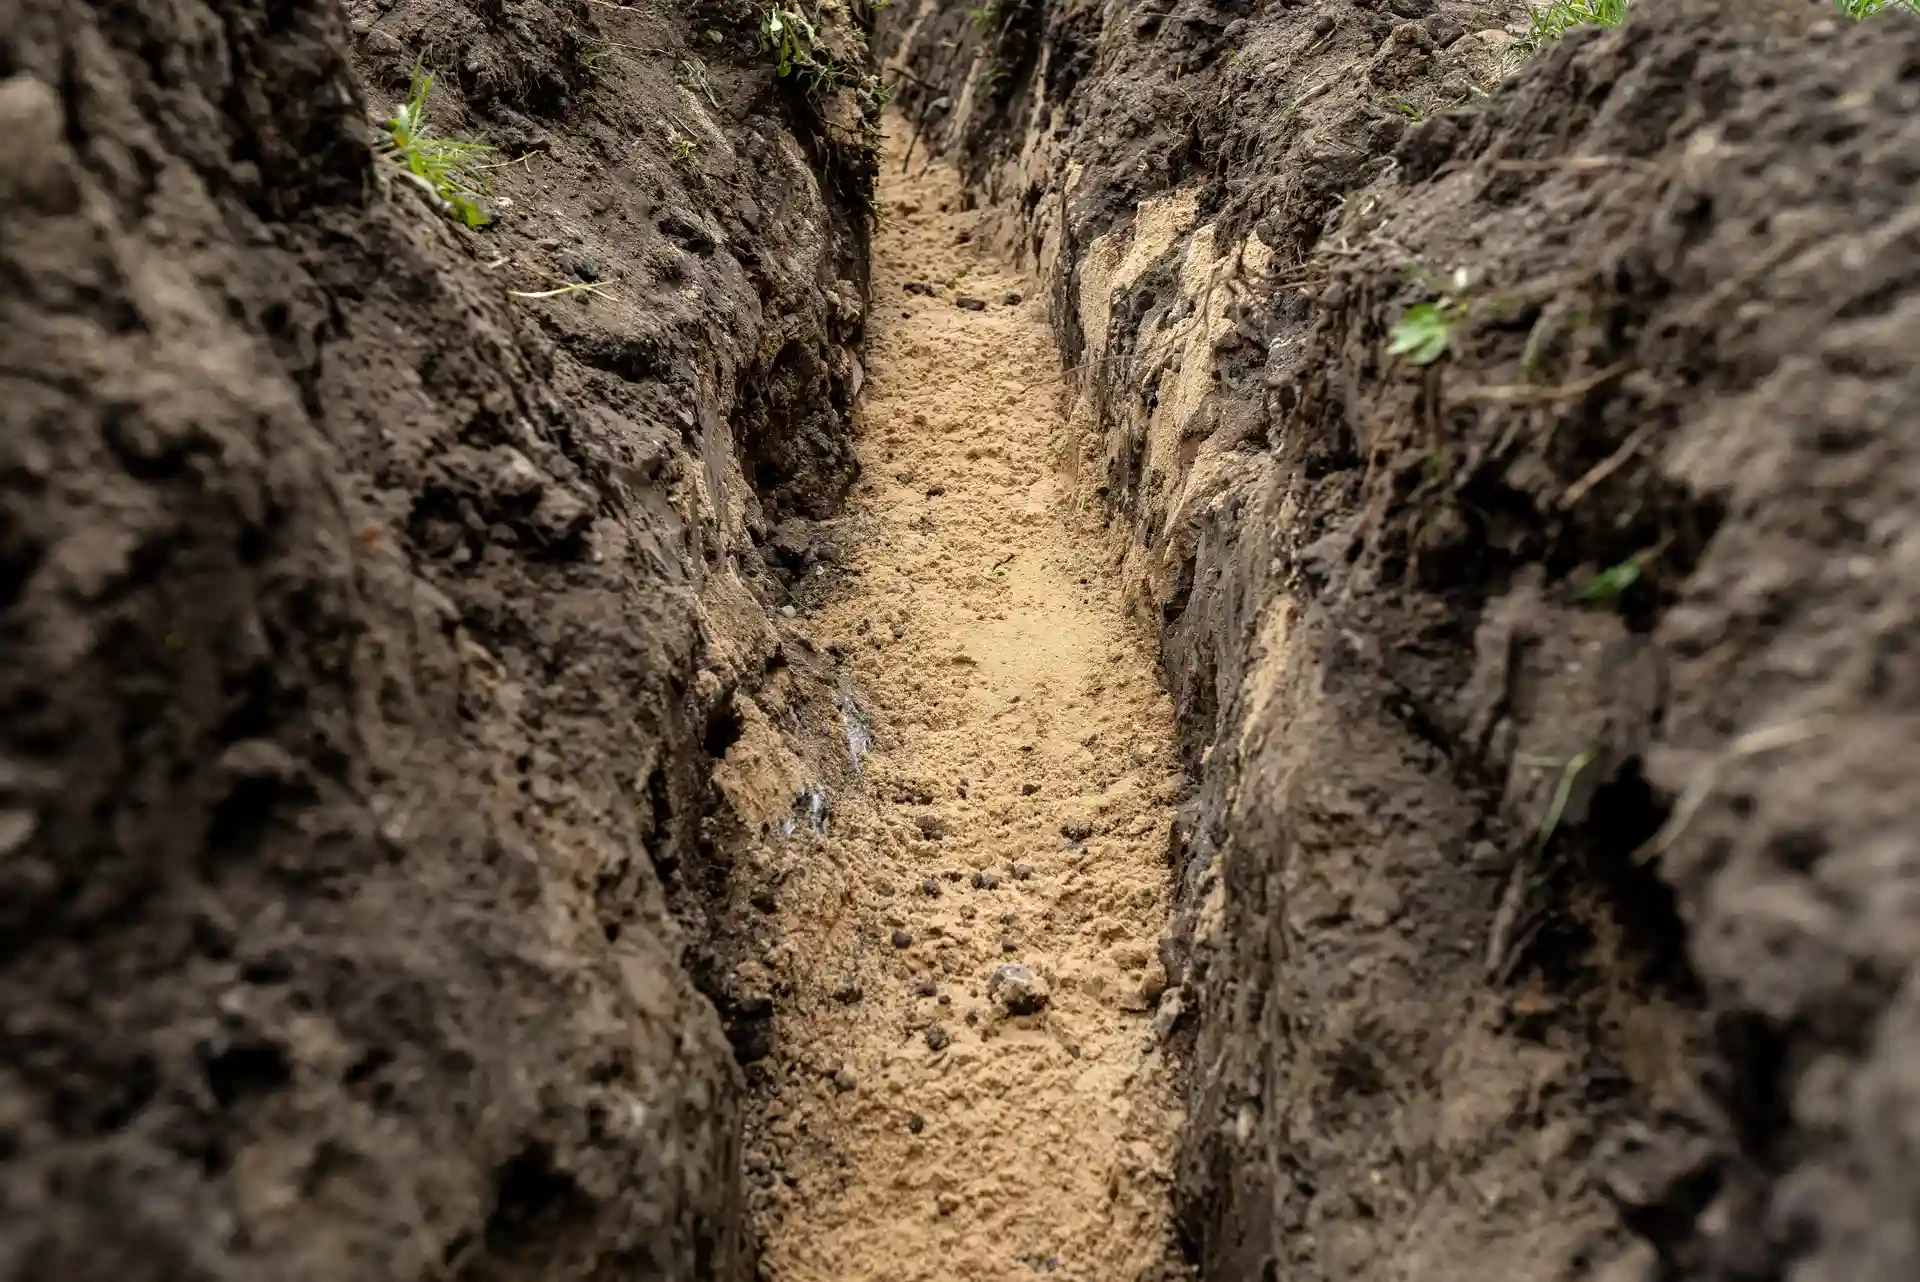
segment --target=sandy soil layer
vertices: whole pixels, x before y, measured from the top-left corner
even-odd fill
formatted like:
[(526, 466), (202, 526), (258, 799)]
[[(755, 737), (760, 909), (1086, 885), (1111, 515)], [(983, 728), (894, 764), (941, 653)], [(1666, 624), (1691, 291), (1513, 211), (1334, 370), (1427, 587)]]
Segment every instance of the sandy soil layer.
[(787, 933), (768, 980), (795, 992), (776, 1018), (782, 1091), (749, 1141), (769, 1274), (778, 1279), (1133, 1278), (1165, 1254), (1169, 1155), (1178, 1124), (1160, 1006), (1167, 979), (1156, 949), (1170, 906), (1164, 850), (1181, 778), (1171, 748), (1171, 712), (1142, 636), (1125, 620), (1097, 530), (1072, 512), (1073, 482), (1053, 465), (1062, 452), (1058, 362), (1030, 284), (974, 251), (955, 176), (941, 166), (905, 179), (889, 164), (888, 214), (875, 246), (873, 327), (860, 449), (867, 479), (857, 499), (847, 587), (801, 628), (842, 659), (851, 695), (877, 742), (823, 833), (802, 832), (766, 852), (784, 874), (778, 908)]

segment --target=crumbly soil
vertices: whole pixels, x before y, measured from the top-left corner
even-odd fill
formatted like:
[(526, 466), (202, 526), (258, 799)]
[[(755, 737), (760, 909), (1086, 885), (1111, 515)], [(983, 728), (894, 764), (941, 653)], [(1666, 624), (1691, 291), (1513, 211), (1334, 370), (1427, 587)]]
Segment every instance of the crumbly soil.
[[(0, 1276), (16, 1282), (730, 1279), (752, 1275), (738, 1172), (742, 1077), (731, 1050), (726, 965), (736, 905), (708, 773), (735, 694), (768, 680), (791, 573), (773, 543), (845, 493), (864, 281), (861, 150), (777, 79), (754, 39), (750, 6), (401, 0), (397, 3), (12, 0), (0, 7)], [(428, 118), (444, 136), (493, 144), (493, 223), (475, 232), (447, 221), (369, 145), (419, 63), (437, 75)], [(843, 14), (822, 25), (858, 61), (860, 32)], [(605, 285), (593, 296), (514, 298), (571, 283)]]
[[(1528, 60), (1514, 49), (1525, 9), (1495, 0), (1047, 0), (985, 7), (987, 22), (934, 2), (890, 9), (885, 44), (922, 145), (956, 158), (989, 236), (1036, 269), (1080, 397), (1071, 417), (1128, 553), (1118, 576), (1132, 608), (1156, 621), (1183, 749), (1200, 785), (1180, 816), (1173, 977), (1197, 1015), (1176, 1194), (1183, 1237), (1206, 1278), (1902, 1280), (1920, 1272), (1914, 987), (1920, 971), (1920, 792), (1898, 766), (1920, 754), (1920, 678), (1915, 669), (1916, 312), (1920, 25), (1902, 13), (1846, 24), (1824, 0), (1648, 0), (1620, 32), (1583, 32)], [(1446, 354), (1420, 367), (1387, 350), (1409, 308), (1438, 301), (1455, 314)]]
[[(760, 1078), (773, 1096), (750, 1131), (747, 1163), (764, 1237), (766, 1275), (784, 1282), (1032, 1277), (1131, 1279), (1164, 1255), (1176, 1107), (1158, 1013), (1167, 978), (1157, 951), (1171, 896), (1165, 849), (1182, 777), (1172, 750), (1171, 708), (1151, 663), (1148, 636), (1123, 615), (1105, 542), (1064, 470), (1059, 365), (1032, 282), (973, 245), (956, 175), (943, 164), (903, 177), (896, 157), (881, 187), (888, 214), (874, 244), (874, 300), (857, 445), (865, 475), (843, 533), (846, 577), (802, 628), (840, 660), (850, 714), (872, 726), (873, 745), (823, 827), (771, 839), (784, 937), (770, 966), (787, 992), (774, 1018), (778, 1050)], [(1043, 987), (1044, 1007), (1018, 1012), (992, 982), (1001, 966), (1025, 967)]]

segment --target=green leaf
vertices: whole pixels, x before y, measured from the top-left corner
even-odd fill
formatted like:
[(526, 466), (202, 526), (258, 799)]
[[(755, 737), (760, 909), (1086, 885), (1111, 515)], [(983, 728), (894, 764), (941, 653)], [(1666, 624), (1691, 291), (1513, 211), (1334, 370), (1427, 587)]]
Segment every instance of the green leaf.
[(1447, 352), (1452, 337), (1453, 320), (1447, 309), (1440, 303), (1423, 303), (1410, 308), (1393, 329), (1388, 350), (1390, 355), (1403, 358), (1413, 365), (1424, 366), (1432, 364)]
[(1572, 599), (1574, 603), (1611, 606), (1642, 578), (1642, 567), (1638, 558), (1633, 558), (1602, 571), (1574, 592)]

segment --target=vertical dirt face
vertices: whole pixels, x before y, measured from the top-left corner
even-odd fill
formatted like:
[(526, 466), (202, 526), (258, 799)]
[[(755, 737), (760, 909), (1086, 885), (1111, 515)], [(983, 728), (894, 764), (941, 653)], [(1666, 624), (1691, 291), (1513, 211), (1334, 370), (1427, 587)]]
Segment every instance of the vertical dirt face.
[(1064, 458), (1058, 363), (1030, 282), (973, 245), (957, 179), (944, 165), (903, 180), (892, 160), (881, 192), (888, 214), (875, 242), (873, 314), (859, 446), (865, 473), (846, 532), (849, 577), (801, 629), (840, 658), (843, 681), (876, 736), (855, 784), (838, 795), (827, 831), (774, 840), (763, 854), (778, 871), (783, 940), (771, 956), (771, 978), (789, 992), (774, 1019), (781, 1051), (766, 1070), (782, 1088), (750, 1131), (748, 1161), (770, 1277), (786, 1282), (1059, 1276), (1101, 1282), (1133, 1278), (1164, 1255), (1175, 1109), (1158, 945), (1171, 898), (1164, 851), (1181, 776), (1171, 749), (1171, 713), (1139, 629), (1123, 616), (1103, 536), (1081, 509)]
[[(1037, 267), (1081, 398), (1075, 416), (1128, 554), (1120, 576), (1131, 604), (1160, 622), (1162, 658), (1199, 788), (1175, 829), (1181, 878), (1173, 961), (1197, 1023), (1176, 1197), (1187, 1243), (1211, 1279), (1905, 1279), (1920, 1272), (1915, 1044), (1920, 792), (1887, 765), (1920, 752), (1920, 684), (1907, 657), (1915, 610), (1915, 381), (1902, 334), (1914, 319), (1920, 27), (1905, 11), (1847, 23), (1826, 0), (1646, 0), (1619, 31), (1586, 30), (1527, 56), (1528, 6), (1496, 0), (1010, 0), (973, 8), (909, 2), (890, 12), (889, 55), (906, 68), (900, 103), (929, 145), (961, 163), (989, 235)], [(1418, 306), (1447, 333), (1421, 360), (1394, 339)]]
[[(733, 689), (762, 679), (785, 589), (762, 550), (796, 483), (829, 500), (848, 481), (845, 422), (861, 314), (863, 201), (841, 153), (755, 45), (750, 6), (553, 4), (8, 0), (0, 9), (0, 1276), (15, 1281), (734, 1279), (750, 1273), (738, 1179), (740, 1074), (708, 994), (724, 853), (706, 841), (709, 720)], [(493, 222), (477, 232), (448, 221), (372, 147), (418, 60), (438, 77), (427, 115), (442, 136), (494, 144)], [(823, 25), (857, 65), (860, 33), (842, 11)], [(592, 299), (508, 295), (617, 281)]]

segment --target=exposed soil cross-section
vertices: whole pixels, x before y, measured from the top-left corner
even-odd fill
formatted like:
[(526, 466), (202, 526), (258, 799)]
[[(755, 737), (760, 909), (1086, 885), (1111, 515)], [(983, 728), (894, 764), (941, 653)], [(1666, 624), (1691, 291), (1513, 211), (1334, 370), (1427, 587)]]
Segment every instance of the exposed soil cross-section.
[(939, 166), (904, 181), (892, 162), (874, 263), (872, 332), (860, 447), (867, 481), (856, 503), (848, 585), (813, 621), (818, 642), (836, 648), (877, 741), (855, 788), (805, 855), (788, 856), (781, 908), (790, 955), (777, 960), (796, 990), (776, 1019), (784, 1090), (749, 1138), (748, 1171), (760, 1186), (767, 1273), (780, 1282), (1054, 1277), (1130, 1282), (1165, 1252), (1168, 1159), (1178, 1120), (1157, 1018), (1166, 981), (1157, 948), (1168, 910), (1167, 834), (1180, 778), (1171, 745), (1171, 712), (1142, 635), (1124, 614), (1096, 524), (1074, 512), (1074, 482), (1055, 466), (1063, 448), (1058, 363), (1032, 285), (971, 246), (956, 178)]

